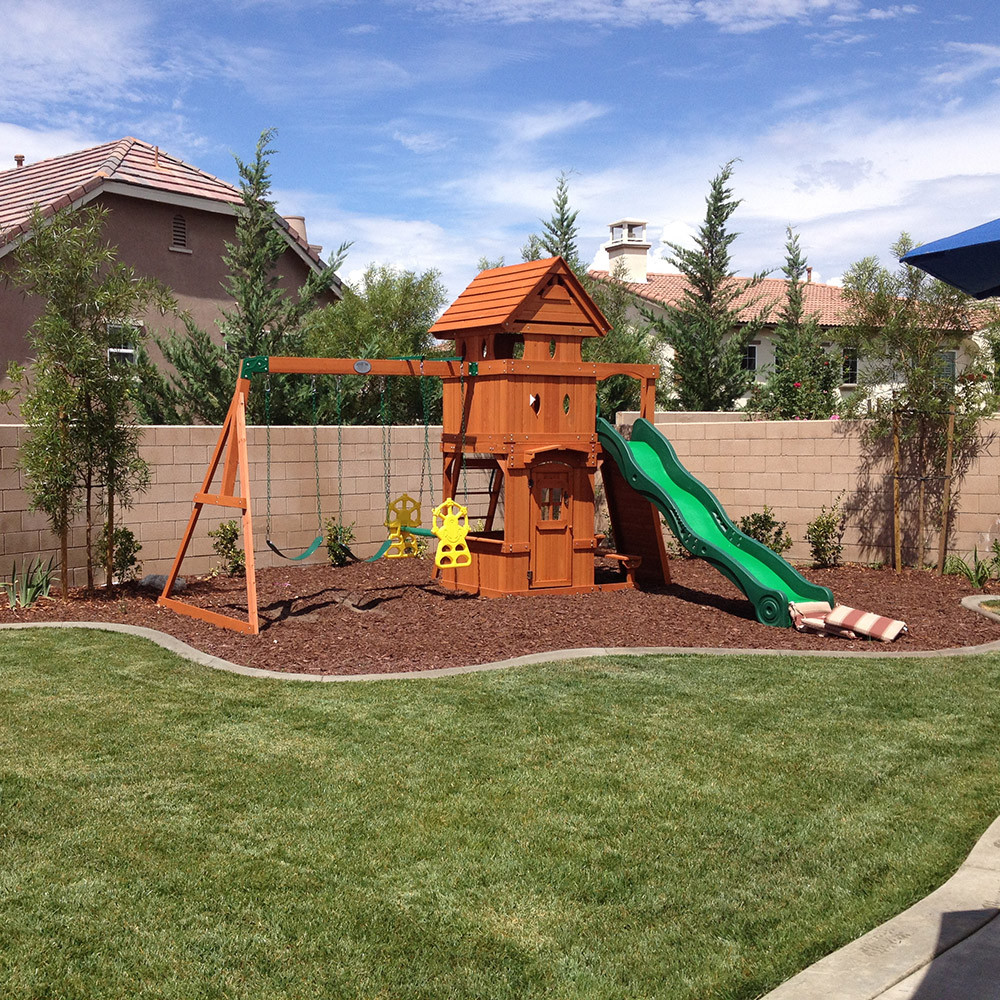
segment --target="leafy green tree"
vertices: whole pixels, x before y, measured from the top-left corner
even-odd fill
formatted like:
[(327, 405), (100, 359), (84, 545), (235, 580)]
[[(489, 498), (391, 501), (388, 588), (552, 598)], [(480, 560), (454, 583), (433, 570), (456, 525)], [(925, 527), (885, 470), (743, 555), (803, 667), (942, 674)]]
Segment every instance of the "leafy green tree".
[[(421, 273), (371, 263), (355, 287), (345, 286), (342, 301), (314, 312), (303, 329), (307, 353), (326, 357), (361, 358), (423, 357), (438, 354), (438, 348), (429, 330), (448, 298), (439, 272), (433, 268)], [(425, 408), (432, 423), (441, 420), (441, 384), (439, 378), (428, 376), (423, 379), (401, 378), (389, 381), (367, 376), (342, 376), (338, 400), (336, 389), (328, 389), (321, 416), (322, 421), (350, 424), (423, 423)]]
[(753, 386), (749, 407), (772, 419), (827, 419), (836, 411), (842, 367), (837, 358), (823, 348), (816, 314), (805, 315), (803, 300), (803, 281), (807, 265), (800, 248), (798, 235), (787, 227), (786, 257), (783, 272), (787, 280), (785, 301), (781, 309), (774, 337), (775, 365), (764, 386)]
[(642, 312), (658, 338), (675, 352), (670, 368), (677, 405), (684, 410), (729, 411), (752, 383), (752, 374), (743, 369), (744, 348), (762, 329), (766, 320), (761, 312), (745, 317), (759, 304), (752, 294), (764, 275), (737, 280), (731, 269), (730, 247), (739, 234), (728, 230), (728, 221), (740, 203), (729, 186), (734, 161), (728, 162), (711, 182), (705, 217), (696, 237), (694, 250), (670, 243), (670, 261), (687, 280), (680, 303), (655, 311), (643, 306)]
[[(583, 360), (596, 363), (637, 364), (655, 364), (656, 345), (648, 324), (640, 319), (636, 311), (636, 298), (627, 287), (627, 264), (619, 258), (607, 280), (599, 280), (586, 276), (583, 284), (612, 326), (604, 337), (591, 337), (583, 341)], [(638, 410), (641, 402), (641, 387), (639, 381), (626, 375), (616, 375), (599, 383), (597, 393), (599, 413), (611, 421), (619, 410)]]
[[(271, 195), (270, 159), (276, 152), (271, 146), (276, 130), (267, 128), (259, 138), (253, 160), (245, 162), (236, 156), (242, 203), (238, 208), (234, 243), (226, 242), (224, 260), (230, 272), (223, 288), (234, 299), (234, 308), (223, 311), (219, 326), (225, 343), (221, 345), (186, 319), (185, 332), (155, 341), (173, 370), (164, 375), (156, 369), (147, 351), (140, 359), (142, 375), (141, 409), (143, 417), (151, 421), (219, 423), (223, 420), (230, 401), (240, 358), (265, 355), (301, 355), (305, 349), (301, 323), (335, 281), (335, 272), (343, 263), (349, 244), (342, 244), (324, 270), (311, 273), (293, 297), (281, 287), (278, 266), (288, 244), (276, 225), (277, 213)], [(301, 378), (275, 378), (270, 392), (270, 417), (276, 423), (308, 423), (313, 419), (309, 384)], [(264, 415), (264, 398), (260, 393), (250, 396), (248, 419), (259, 423)]]
[[(865, 440), (874, 458), (884, 454), (896, 428), (900, 439), (902, 473), (909, 483), (918, 483), (917, 526), (909, 532), (922, 565), (928, 502), (938, 494), (945, 459), (950, 407), (955, 406), (955, 446), (959, 459), (970, 456), (978, 445), (979, 420), (993, 412), (997, 402), (986, 357), (976, 355), (960, 374), (954, 370), (952, 351), (975, 350), (969, 338), (983, 323), (981, 305), (954, 287), (932, 278), (916, 267), (900, 264), (893, 271), (881, 265), (877, 257), (869, 256), (851, 266), (844, 276), (843, 296), (846, 304), (844, 346), (857, 351), (863, 362), (859, 369), (859, 385), (852, 411), (866, 413)], [(916, 245), (905, 232), (890, 250), (898, 260)]]
[(112, 360), (111, 349), (120, 347), (124, 335), (135, 345), (145, 333), (135, 321), (153, 305), (164, 311), (173, 306), (168, 292), (156, 281), (136, 277), (133, 271), (117, 260), (117, 251), (101, 239), (107, 210), (95, 205), (46, 218), (36, 209), (30, 218), (31, 237), (16, 250), (13, 281), (44, 302), (43, 312), (28, 334), (35, 355), (29, 371), (15, 366), (11, 373), (25, 391), (21, 412), (30, 432), (20, 454), (33, 509), (43, 511), (59, 539), (63, 594), (68, 580), (68, 530), (82, 507), (85, 514), (87, 589), (93, 591), (95, 523), (100, 512), (109, 543), (103, 557), (110, 585), (113, 569), (116, 506), (127, 507), (148, 482), (148, 468), (138, 453), (141, 433), (134, 420), (135, 383), (131, 366)]

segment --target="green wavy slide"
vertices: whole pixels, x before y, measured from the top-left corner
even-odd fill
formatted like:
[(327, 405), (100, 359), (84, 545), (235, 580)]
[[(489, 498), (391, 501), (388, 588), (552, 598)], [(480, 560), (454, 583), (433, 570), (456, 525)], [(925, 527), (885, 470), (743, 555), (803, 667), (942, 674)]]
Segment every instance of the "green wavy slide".
[(740, 531), (732, 522), (713, 493), (683, 467), (669, 441), (648, 420), (638, 419), (633, 426), (631, 440), (623, 438), (607, 420), (597, 417), (597, 431), (600, 443), (606, 455), (615, 462), (629, 486), (652, 502), (662, 513), (675, 537), (692, 555), (706, 560), (737, 586), (753, 604), (757, 619), (766, 625), (787, 626), (791, 624), (788, 603), (804, 601), (834, 601), (831, 589), (811, 583), (786, 561), (764, 545)]

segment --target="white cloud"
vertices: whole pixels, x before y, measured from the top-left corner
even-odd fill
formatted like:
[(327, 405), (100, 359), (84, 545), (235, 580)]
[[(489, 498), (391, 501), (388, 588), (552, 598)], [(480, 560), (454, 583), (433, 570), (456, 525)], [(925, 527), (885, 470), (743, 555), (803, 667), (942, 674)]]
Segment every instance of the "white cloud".
[(24, 0), (4, 7), (4, 87), (0, 89), (0, 108), (15, 109), (19, 115), (48, 111), (49, 104), (62, 105), (78, 100), (90, 107), (103, 107), (135, 98), (135, 87), (146, 84), (157, 75), (146, 39), (152, 19), (141, 3), (124, 5), (113, 0), (94, 0), (86, 6), (61, 0)]
[(14, 154), (24, 155), (27, 164), (77, 151), (86, 148), (99, 142), (92, 134), (84, 130), (68, 129), (32, 129), (6, 122), (0, 122), (0, 171), (15, 167)]
[(937, 85), (955, 86), (963, 84), (985, 73), (989, 73), (1000, 69), (1000, 46), (981, 43), (949, 43), (945, 49), (956, 57), (950, 65), (939, 67), (930, 77), (930, 83)]
[(450, 140), (433, 132), (415, 132), (396, 129), (392, 134), (393, 139), (412, 152), (419, 154), (426, 154), (439, 151), (449, 145)]
[(535, 142), (554, 134), (575, 128), (607, 113), (606, 107), (585, 100), (567, 104), (548, 106), (538, 110), (521, 112), (506, 117), (501, 124), (506, 143), (519, 145), (525, 143)]
[(695, 0), (421, 0), (419, 5), (422, 9), (451, 14), (466, 19), (498, 21), (505, 23), (523, 23), (537, 21), (560, 21), (632, 26), (648, 23), (676, 25), (691, 21)]

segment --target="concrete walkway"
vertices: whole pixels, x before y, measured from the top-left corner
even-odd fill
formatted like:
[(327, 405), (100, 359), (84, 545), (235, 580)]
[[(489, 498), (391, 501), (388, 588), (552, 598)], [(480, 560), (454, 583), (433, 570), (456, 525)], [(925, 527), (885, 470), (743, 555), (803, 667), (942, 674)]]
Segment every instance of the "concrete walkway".
[[(985, 832), (957, 873), (936, 891), (896, 917), (810, 967), (765, 996), (764, 1000), (1000, 1000), (1000, 817)], [(285, 681), (342, 682), (425, 679), (574, 659), (621, 655), (745, 654), (842, 657), (918, 658), (973, 655), (1000, 651), (1000, 641), (957, 649), (915, 652), (828, 650), (815, 651), (665, 647), (584, 648), (527, 655), (493, 663), (419, 671), (339, 676), (285, 673), (242, 666), (205, 653), (167, 634), (141, 627), (99, 622), (0, 625), (0, 629), (51, 627), (100, 629), (143, 637), (195, 663), (247, 676)], [(1000, 622), (999, 616), (977, 606), (986, 597), (965, 598), (962, 604)]]

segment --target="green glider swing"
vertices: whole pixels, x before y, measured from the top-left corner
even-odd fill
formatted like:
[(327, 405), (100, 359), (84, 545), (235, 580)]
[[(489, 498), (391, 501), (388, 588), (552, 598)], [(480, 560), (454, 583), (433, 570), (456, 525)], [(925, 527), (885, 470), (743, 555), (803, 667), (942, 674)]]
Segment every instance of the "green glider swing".
[(311, 377), (312, 419), (312, 435), (313, 439), (318, 528), (318, 535), (304, 551), (296, 555), (286, 554), (271, 539), (272, 514), (271, 509), (271, 393), (270, 374), (265, 377), (266, 468), (266, 493), (267, 497), (265, 539), (268, 548), (281, 558), (291, 561), (302, 561), (314, 554), (324, 541), (323, 521), (320, 496), (321, 492), (317, 430), (317, 406), (316, 375)]

